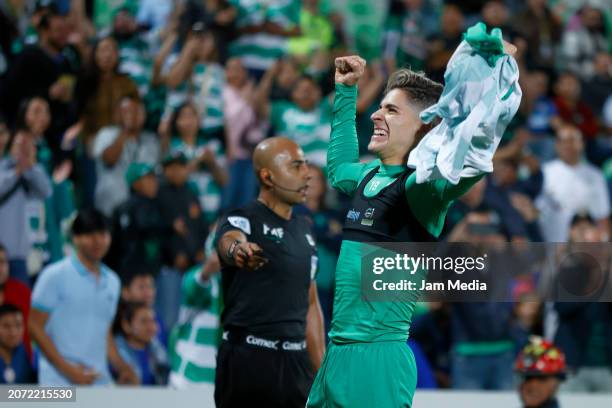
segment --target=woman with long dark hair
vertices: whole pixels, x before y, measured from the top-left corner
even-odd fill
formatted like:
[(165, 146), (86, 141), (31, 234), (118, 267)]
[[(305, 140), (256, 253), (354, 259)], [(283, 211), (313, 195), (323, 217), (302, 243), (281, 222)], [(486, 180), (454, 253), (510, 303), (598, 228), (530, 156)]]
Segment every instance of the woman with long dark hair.
[(103, 37), (93, 47), (90, 63), (77, 83), (76, 93), (77, 105), (79, 109), (79, 121), (68, 129), (64, 138), (64, 143), (74, 142), (79, 135), (81, 148), (77, 155), (80, 159), (83, 181), (82, 204), (86, 206), (92, 206), (95, 186), (95, 167), (91, 152), (91, 148), (94, 137), (101, 128), (115, 123), (117, 109), (121, 100), (125, 97), (140, 98), (136, 84), (127, 76), (118, 72), (119, 55), (116, 41), (111, 37)]
[(180, 151), (189, 159), (190, 180), (197, 186), (201, 206), (207, 222), (212, 223), (217, 216), (221, 205), (222, 188), (227, 183), (228, 175), (224, 167), (224, 152), (222, 144), (217, 138), (211, 137), (202, 132), (200, 126), (201, 122), (197, 106), (192, 102), (188, 101), (181, 104), (174, 112), (171, 118), (170, 125), (172, 136), (169, 149), (171, 153)]

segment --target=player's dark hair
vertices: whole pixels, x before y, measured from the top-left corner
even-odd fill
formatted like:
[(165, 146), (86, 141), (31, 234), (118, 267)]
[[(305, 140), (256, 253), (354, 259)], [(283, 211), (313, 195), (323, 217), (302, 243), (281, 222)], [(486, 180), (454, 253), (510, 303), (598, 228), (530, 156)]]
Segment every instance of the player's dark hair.
[(14, 314), (22, 314), (22, 310), (12, 304), (3, 304), (1, 305), (0, 306), (0, 318), (4, 317), (5, 315)]
[(84, 209), (80, 210), (72, 224), (71, 232), (73, 236), (88, 234), (96, 232), (110, 232), (110, 226), (106, 217), (99, 211), (95, 209)]
[(1, 242), (0, 244), (0, 252), (8, 253), (7, 252), (5, 247)]
[(403, 68), (394, 72), (388, 79), (385, 91), (386, 94), (395, 89), (401, 89), (406, 93), (410, 101), (418, 106), (421, 110), (429, 107), (437, 102), (443, 90), (442, 85), (426, 77), (424, 73), (420, 72), (416, 72)]

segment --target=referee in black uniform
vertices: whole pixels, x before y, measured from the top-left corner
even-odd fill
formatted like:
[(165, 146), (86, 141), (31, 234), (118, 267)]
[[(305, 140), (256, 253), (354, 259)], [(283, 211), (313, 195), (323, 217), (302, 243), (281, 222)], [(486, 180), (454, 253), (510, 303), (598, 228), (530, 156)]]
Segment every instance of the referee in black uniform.
[(256, 148), (253, 155), (254, 166), (261, 188), (257, 200), (239, 209), (231, 211), (220, 220), (217, 232), (217, 249), (221, 260), (224, 309), (222, 313), (223, 339), (218, 352), (215, 385), (215, 401), (218, 408), (239, 407), (304, 407), (316, 371), (320, 367), (325, 348), (323, 322), (314, 279), (317, 265), (314, 235), (307, 219), (292, 214), (292, 207), (305, 201), (309, 178), (309, 169), (300, 147), (289, 139), (277, 137), (264, 140)]

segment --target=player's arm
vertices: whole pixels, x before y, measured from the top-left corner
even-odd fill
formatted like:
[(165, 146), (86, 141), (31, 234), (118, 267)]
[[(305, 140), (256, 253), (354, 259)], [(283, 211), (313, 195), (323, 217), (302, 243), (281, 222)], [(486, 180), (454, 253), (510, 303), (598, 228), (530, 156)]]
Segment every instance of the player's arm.
[(475, 184), (485, 176), (483, 174), (472, 177), (462, 178), (456, 186), (444, 179), (436, 180), (419, 184), (416, 183), (416, 172), (413, 172), (408, 178), (405, 185), (405, 193), (407, 201), (413, 213), (422, 226), (434, 237), (438, 237), (442, 231), (447, 211), (453, 201), (463, 195)]
[(359, 162), (359, 149), (355, 121), (357, 101), (357, 83), (365, 68), (365, 60), (357, 56), (340, 57), (335, 60), (336, 67), (335, 78), (336, 82), (331, 135), (327, 156), (327, 169), (328, 177), (333, 187), (349, 195), (353, 193), (357, 187), (364, 165)]
[(222, 261), (229, 265), (235, 266), (241, 269), (256, 270), (269, 261), (263, 255), (263, 250), (256, 243), (248, 242), (246, 235), (241, 231), (236, 229), (225, 232), (218, 241), (217, 246), (218, 254)]
[(322, 312), (319, 301), (317, 292), (316, 281), (312, 280), (309, 291), (309, 306), (307, 314), (306, 331), (307, 350), (315, 373), (317, 372), (321, 365), (325, 349), (325, 343), (324, 324)]

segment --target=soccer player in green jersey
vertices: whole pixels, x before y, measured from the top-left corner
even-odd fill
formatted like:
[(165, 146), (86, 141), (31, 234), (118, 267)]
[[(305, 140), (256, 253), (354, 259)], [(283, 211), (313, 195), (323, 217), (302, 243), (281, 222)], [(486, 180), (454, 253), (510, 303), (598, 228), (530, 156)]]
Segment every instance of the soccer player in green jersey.
[[(441, 232), (447, 210), (453, 201), (471, 188), (483, 175), (461, 179), (456, 186), (443, 179), (417, 184), (415, 170), (406, 166), (409, 153), (432, 126), (423, 124), (418, 116), (420, 112), (438, 101), (444, 87), (420, 74), (402, 68), (390, 76), (380, 108), (371, 117), (374, 122), (374, 133), (367, 149), (379, 158), (367, 163), (360, 163), (355, 125), (357, 83), (365, 68), (365, 60), (357, 56), (336, 58), (334, 115), (327, 159), (328, 177), (333, 187), (353, 197), (345, 223), (343, 240), (336, 270), (336, 285), (329, 347), (310, 393), (307, 407), (389, 408), (411, 406), (417, 380), (415, 358), (406, 343), (415, 302), (369, 302), (361, 297), (361, 260), (363, 247), (373, 242), (418, 242), (435, 241)], [(506, 43), (506, 51), (515, 51), (514, 47)]]

